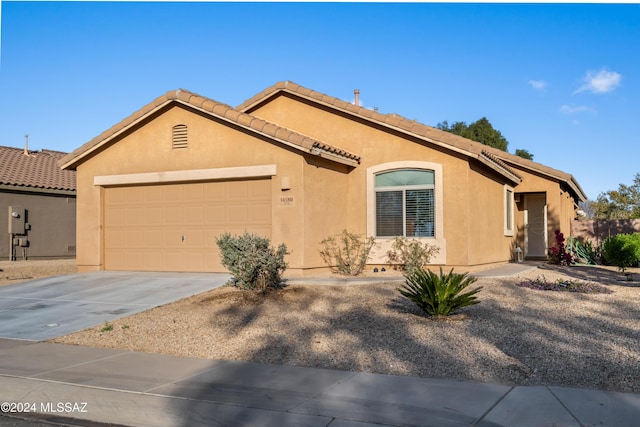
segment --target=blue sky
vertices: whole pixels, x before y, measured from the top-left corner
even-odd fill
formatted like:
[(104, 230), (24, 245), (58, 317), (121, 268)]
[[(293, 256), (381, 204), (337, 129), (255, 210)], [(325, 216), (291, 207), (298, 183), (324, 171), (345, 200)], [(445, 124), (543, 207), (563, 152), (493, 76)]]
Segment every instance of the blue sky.
[(630, 184), (640, 169), (637, 126), (640, 116), (640, 4), (620, 4), (264, 3), (1, 2), (0, 101), (0, 145), (22, 147), (27, 133), (30, 148), (71, 151), (167, 91), (183, 88), (234, 106), (279, 81), (288, 80), (350, 102), (357, 87), (362, 105), (434, 125), (445, 120), (472, 122), (484, 116), (508, 139), (510, 153), (521, 147), (534, 154), (534, 160), (574, 175), (591, 200), (621, 183)]

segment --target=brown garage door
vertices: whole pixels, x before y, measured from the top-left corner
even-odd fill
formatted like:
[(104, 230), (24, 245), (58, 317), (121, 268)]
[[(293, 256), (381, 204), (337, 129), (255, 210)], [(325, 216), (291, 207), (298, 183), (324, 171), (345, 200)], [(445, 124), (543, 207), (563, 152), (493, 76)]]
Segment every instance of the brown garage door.
[(221, 265), (215, 238), (225, 232), (240, 234), (247, 231), (269, 237), (271, 233), (271, 200), (270, 179), (259, 179), (216, 182), (135, 186), (104, 188), (104, 219), (105, 269), (110, 270), (217, 272), (225, 270)]

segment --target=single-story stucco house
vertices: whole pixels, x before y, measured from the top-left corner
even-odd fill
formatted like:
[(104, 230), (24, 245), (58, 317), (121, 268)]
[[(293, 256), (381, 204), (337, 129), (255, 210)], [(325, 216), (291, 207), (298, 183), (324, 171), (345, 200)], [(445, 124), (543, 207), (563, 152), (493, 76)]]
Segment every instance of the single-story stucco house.
[(18, 259), (74, 258), (76, 250), (76, 172), (72, 170), (61, 170), (57, 163), (66, 153), (50, 150), (29, 151), (26, 147), (22, 149), (12, 147), (0, 146), (0, 223), (4, 231), (0, 246), (0, 259)]
[(312, 273), (326, 268), (319, 254), (322, 239), (346, 230), (375, 238), (379, 244), (368, 263), (382, 265), (393, 236), (407, 236), (439, 246), (432, 264), (473, 270), (511, 261), (518, 246), (528, 258), (545, 257), (556, 228), (569, 235), (578, 202), (587, 198), (575, 179), (569, 174), (393, 114), (384, 114), (317, 92), (288, 81), (277, 83), (235, 108), (184, 90), (169, 91), (60, 160), (62, 169), (77, 171), (77, 231), (78, 235), (77, 260), (79, 270), (224, 271), (214, 239), (226, 231), (237, 235), (247, 231), (268, 236), (274, 245), (284, 242), (292, 253), (287, 257), (289, 275)]

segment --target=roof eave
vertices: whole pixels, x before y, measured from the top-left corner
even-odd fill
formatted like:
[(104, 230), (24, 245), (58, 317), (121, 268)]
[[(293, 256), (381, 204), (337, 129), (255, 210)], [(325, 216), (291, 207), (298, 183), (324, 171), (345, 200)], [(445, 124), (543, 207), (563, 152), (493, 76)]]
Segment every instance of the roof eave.
[[(265, 132), (260, 131), (202, 107), (201, 104), (195, 104), (185, 100), (180, 97), (182, 90), (166, 93), (166, 100), (155, 105), (137, 116), (132, 120), (128, 117), (112, 128), (116, 129), (108, 136), (93, 144), (91, 143), (96, 139), (101, 137), (99, 136), (58, 161), (58, 165), (63, 169), (74, 169), (85, 159), (130, 129), (162, 109), (173, 103), (179, 104), (198, 111), (204, 114), (225, 122), (234, 126), (238, 126), (250, 132), (264, 137), (277, 142), (300, 152), (319, 156), (348, 166), (355, 167), (359, 164), (359, 158), (356, 156), (344, 156), (325, 150), (314, 147), (309, 148), (295, 144), (287, 140)], [(141, 112), (145, 107), (137, 112)]]
[(208, 115), (214, 116), (218, 119), (226, 122), (235, 126), (239, 126), (248, 131), (278, 142), (297, 151), (314, 155), (332, 160), (336, 162), (351, 166), (357, 166), (358, 162), (352, 159), (334, 154), (325, 150), (319, 150), (314, 147), (307, 149), (307, 148), (290, 142), (285, 139), (275, 136), (241, 124), (224, 116), (219, 115), (200, 107), (178, 99), (174, 101), (194, 109), (195, 109)]
[[(357, 118), (418, 139), (453, 152), (479, 159), (482, 163), (497, 171), (515, 183), (522, 182), (522, 178), (510, 171), (503, 168), (500, 164), (489, 159), (480, 160), (482, 156), (475, 152), (458, 147), (451, 143), (443, 142), (425, 135), (376, 119), (374, 115), (385, 116), (377, 112), (372, 116), (362, 113), (363, 108), (349, 104), (343, 108), (333, 103), (324, 101), (325, 98), (336, 100), (326, 95), (315, 97), (310, 94), (316, 93), (295, 83), (287, 81), (283, 81), (275, 84), (236, 107), (239, 111), (248, 112), (282, 93), (305, 99), (315, 103)], [(546, 169), (553, 169), (540, 164), (541, 168), (535, 166), (535, 162), (513, 162), (507, 157), (515, 155), (505, 152), (497, 153), (495, 149), (490, 152), (504, 162), (515, 163), (521, 167), (566, 183), (580, 201), (587, 200), (586, 196), (574, 177), (563, 172)], [(473, 141), (469, 143), (481, 144)]]
[[(99, 150), (104, 146), (144, 120), (151, 115), (162, 109), (171, 103), (177, 101), (176, 99), (168, 98), (167, 100), (153, 107), (152, 109), (136, 118), (126, 125), (116, 130), (110, 135), (93, 145), (83, 150), (84, 145), (61, 159), (57, 162), (61, 169), (74, 169), (86, 158), (95, 152)], [(91, 144), (92, 140), (87, 144)]]
[(520, 184), (523, 179), (500, 166), (499, 164), (491, 160), (491, 159), (480, 154), (476, 158), (483, 164), (501, 175), (506, 178), (514, 184)]
[[(484, 164), (505, 177), (515, 183), (520, 183), (522, 179), (506, 170), (490, 160), (476, 154), (460, 148), (407, 130), (387, 123), (369, 118), (361, 114), (344, 109), (339, 109), (344, 113), (356, 117), (361, 120), (365, 120), (393, 131), (402, 133), (427, 142), (442, 148), (473, 158), (477, 158)], [(300, 97), (332, 109), (337, 109), (335, 105), (312, 97), (306, 96), (300, 92), (294, 91), (288, 88), (287, 82), (280, 82), (259, 94), (237, 107), (241, 111), (249, 111), (253, 108), (265, 102), (282, 92), (285, 92), (296, 97)]]
[(5, 190), (14, 192), (31, 193), (50, 194), (59, 195), (76, 196), (76, 190), (55, 188), (36, 187), (34, 186), (20, 185), (0, 184), (0, 191)]
[(533, 172), (547, 176), (555, 179), (566, 184), (575, 194), (579, 201), (583, 202), (588, 199), (583, 190), (573, 176), (571, 175), (544, 165), (539, 165), (542, 167), (535, 167), (536, 162), (531, 161), (524, 159), (517, 159), (520, 161), (514, 162), (504, 154), (510, 155), (510, 153), (504, 153), (495, 153), (502, 161), (513, 164)]
[(582, 189), (573, 176), (571, 176), (566, 182), (569, 187), (574, 191), (579, 200), (579, 202), (584, 202), (588, 199), (586, 195)]

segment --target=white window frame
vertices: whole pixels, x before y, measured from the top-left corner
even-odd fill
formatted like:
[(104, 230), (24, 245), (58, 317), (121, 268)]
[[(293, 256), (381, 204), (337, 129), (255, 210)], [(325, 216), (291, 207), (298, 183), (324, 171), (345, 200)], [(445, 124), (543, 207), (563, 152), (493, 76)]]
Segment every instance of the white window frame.
[[(433, 198), (434, 210), (433, 236), (419, 236), (426, 238), (435, 238), (435, 227), (438, 227), (435, 223), (435, 184), (420, 184), (418, 185), (404, 185), (379, 187), (375, 186), (376, 201), (377, 201), (379, 193), (390, 192), (400, 192), (402, 196), (401, 205), (402, 203), (402, 236), (378, 236), (378, 226), (377, 222), (378, 214), (376, 205), (376, 238), (385, 238), (402, 237), (415, 238), (418, 236), (407, 236), (407, 191), (416, 190), (433, 190), (434, 194)], [(434, 173), (434, 181), (435, 179), (435, 174), (432, 170), (422, 169), (397, 169), (384, 171), (374, 174), (374, 180), (377, 175), (384, 173), (409, 170), (429, 172)]]
[(504, 184), (503, 206), (504, 218), (504, 235), (510, 237), (514, 236), (515, 231), (515, 192), (513, 187)]
[[(426, 242), (438, 246), (439, 252), (431, 260), (431, 264), (446, 264), (446, 249), (443, 189), (443, 165), (438, 163), (423, 161), (398, 161), (380, 164), (367, 168), (366, 175), (367, 207), (366, 211), (367, 219), (367, 236), (376, 236), (376, 199), (375, 176), (382, 172), (404, 169), (421, 169), (434, 171), (434, 196), (435, 226), (434, 237), (410, 237), (408, 238)], [(370, 262), (374, 264), (378, 263), (383, 264), (386, 259), (386, 253), (391, 247), (394, 237), (375, 237), (379, 247), (372, 252), (372, 258)]]

